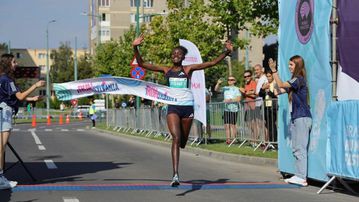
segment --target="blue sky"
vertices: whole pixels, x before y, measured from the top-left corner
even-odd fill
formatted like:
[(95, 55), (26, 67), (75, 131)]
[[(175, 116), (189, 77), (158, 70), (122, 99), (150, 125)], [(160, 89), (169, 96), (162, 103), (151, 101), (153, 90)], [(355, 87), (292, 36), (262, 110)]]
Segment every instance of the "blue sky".
[(88, 17), (81, 15), (81, 12), (88, 11), (88, 0), (0, 0), (0, 43), (6, 43), (11, 42), (11, 48), (46, 48), (46, 27), (48, 22), (54, 19), (57, 22), (49, 24), (49, 44), (50, 48), (57, 48), (63, 42), (69, 41), (72, 47), (74, 47), (75, 41), (75, 37), (77, 37), (77, 48), (88, 48), (88, 33), (87, 29), (88, 23)]

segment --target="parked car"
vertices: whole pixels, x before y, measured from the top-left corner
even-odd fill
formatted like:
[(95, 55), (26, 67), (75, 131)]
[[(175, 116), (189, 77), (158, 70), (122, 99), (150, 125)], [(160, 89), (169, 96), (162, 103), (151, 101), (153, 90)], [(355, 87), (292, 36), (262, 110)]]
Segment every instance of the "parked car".
[(74, 112), (75, 117), (76, 115), (77, 117), (80, 113), (81, 112), (83, 117), (88, 115), (89, 111), (90, 105), (80, 105), (78, 106), (74, 109), (75, 114)]

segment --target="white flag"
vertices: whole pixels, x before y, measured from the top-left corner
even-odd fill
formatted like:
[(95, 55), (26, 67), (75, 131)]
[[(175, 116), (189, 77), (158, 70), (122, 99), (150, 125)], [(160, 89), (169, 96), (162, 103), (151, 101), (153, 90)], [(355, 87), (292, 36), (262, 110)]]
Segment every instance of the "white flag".
[[(193, 72), (191, 80), (191, 89), (193, 94), (194, 102), (194, 118), (201, 122), (205, 127), (206, 125), (206, 111), (205, 88), (205, 81), (204, 70), (199, 70)], [(184, 61), (183, 60), (182, 65), (198, 64), (202, 63), (202, 59), (199, 51), (195, 44), (187, 40), (181, 39), (179, 41), (181, 46), (185, 47), (188, 51)]]

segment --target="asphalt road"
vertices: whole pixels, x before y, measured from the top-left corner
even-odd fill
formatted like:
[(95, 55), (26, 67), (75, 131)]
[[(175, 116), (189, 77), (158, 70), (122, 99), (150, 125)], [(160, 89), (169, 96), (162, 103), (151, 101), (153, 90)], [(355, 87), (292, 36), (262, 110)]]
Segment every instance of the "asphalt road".
[[(218, 160), (189, 152), (181, 152), (180, 165), (180, 173), (181, 186), (174, 188), (169, 186), (172, 173), (170, 153), (170, 146), (153, 145), (124, 136), (115, 136), (101, 131), (89, 129), (90, 122), (83, 122), (60, 126), (56, 125), (47, 126), (43, 124), (38, 125), (36, 129), (32, 129), (30, 124), (17, 124), (10, 140), (11, 145), (13, 146), (37, 181), (33, 182), (20, 163), (7, 170), (6, 175), (8, 179), (19, 181), (19, 186), (12, 190), (0, 190), (0, 202), (14, 201), (29, 202), (75, 202), (150, 201), (194, 201), (198, 202), (227, 201), (267, 201), (279, 202), (284, 201), (298, 202), (307, 201), (329, 202), (340, 201), (358, 201), (357, 197), (326, 190), (323, 194), (317, 195), (319, 187), (311, 186), (303, 188), (283, 183), (275, 167), (265, 166), (258, 166)], [(12, 151), (7, 149), (6, 155), (7, 167), (13, 165), (17, 160)]]

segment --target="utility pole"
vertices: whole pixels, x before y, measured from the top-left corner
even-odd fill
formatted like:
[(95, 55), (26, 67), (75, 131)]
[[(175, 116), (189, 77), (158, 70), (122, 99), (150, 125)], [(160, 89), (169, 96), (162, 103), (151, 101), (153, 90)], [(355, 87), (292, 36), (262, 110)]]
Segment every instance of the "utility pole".
[(75, 37), (75, 43), (74, 58), (74, 80), (77, 81), (78, 77), (77, 72), (78, 74), (78, 68), (77, 53), (77, 37)]
[(49, 39), (48, 28), (50, 23), (52, 23), (56, 22), (56, 20), (52, 20), (47, 23), (46, 32), (46, 66), (46, 102), (47, 116), (51, 115), (50, 114), (50, 98), (51, 94), (50, 89), (50, 79), (49, 72), (50, 74), (49, 61)]
[(10, 54), (11, 52), (11, 43), (12, 42), (8, 41), (8, 44), (7, 49), (8, 47), (7, 53)]

